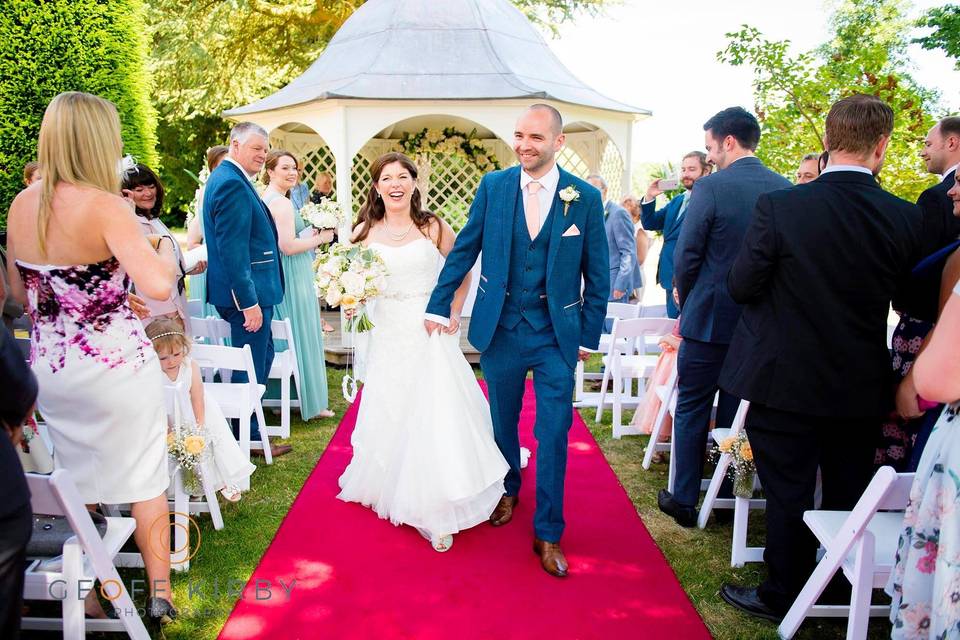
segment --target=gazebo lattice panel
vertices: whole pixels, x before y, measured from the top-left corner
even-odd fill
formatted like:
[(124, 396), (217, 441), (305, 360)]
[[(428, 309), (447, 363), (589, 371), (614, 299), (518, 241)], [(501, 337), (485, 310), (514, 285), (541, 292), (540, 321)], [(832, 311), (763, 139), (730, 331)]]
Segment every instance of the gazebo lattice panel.
[(589, 165), (582, 157), (582, 156), (569, 146), (564, 146), (558, 154), (558, 163), (563, 169), (580, 178), (585, 179), (590, 173)]
[(430, 159), (426, 207), (450, 224), (453, 229), (458, 232), (466, 223), (470, 206), (483, 175), (475, 165), (455, 155), (432, 155)]
[(609, 191), (608, 196), (613, 200), (619, 202), (621, 195), (626, 195), (620, 193), (624, 168), (624, 163), (621, 155), (614, 142), (609, 139), (605, 145), (604, 151), (601, 160), (599, 173), (607, 183)]
[(302, 178), (312, 190), (320, 173), (325, 172), (329, 174), (333, 181), (334, 191), (336, 187), (336, 165), (334, 156), (328, 147), (322, 146), (303, 153), (301, 161), (303, 166)]

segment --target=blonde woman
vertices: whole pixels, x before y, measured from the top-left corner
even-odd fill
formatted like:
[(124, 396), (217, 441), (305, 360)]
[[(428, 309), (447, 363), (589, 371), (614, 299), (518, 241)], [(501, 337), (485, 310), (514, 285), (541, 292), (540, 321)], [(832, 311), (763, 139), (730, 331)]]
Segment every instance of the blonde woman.
[[(119, 117), (114, 104), (90, 94), (71, 92), (56, 96), (47, 107), (40, 130), (38, 148), (44, 179), (21, 192), (13, 201), (8, 217), (9, 266), (12, 294), (27, 306), (32, 320), (30, 363), (39, 383), (38, 408), (46, 420), (53, 441), (55, 467), (66, 469), (87, 505), (130, 503), (137, 526), (134, 537), (142, 555), (150, 587), (147, 616), (166, 624), (175, 616), (169, 585), (169, 535), (164, 524), (169, 518), (166, 495), (168, 478), (161, 368), (142, 326), (126, 300), (130, 280), (147, 296), (163, 300), (170, 295), (177, 275), (174, 248), (167, 237), (144, 236), (131, 209), (120, 196), (119, 162), (122, 148)], [(88, 598), (88, 614), (103, 615), (95, 598)]]

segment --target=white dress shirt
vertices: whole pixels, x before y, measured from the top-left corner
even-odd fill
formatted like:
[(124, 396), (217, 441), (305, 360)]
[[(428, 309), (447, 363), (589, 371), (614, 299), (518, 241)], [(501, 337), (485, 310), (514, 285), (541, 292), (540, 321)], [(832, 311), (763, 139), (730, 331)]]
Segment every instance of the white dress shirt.
[(859, 165), (828, 165), (821, 173), (821, 175), (832, 172), (841, 171), (851, 171), (864, 173), (873, 177), (873, 173), (869, 168)]
[(540, 219), (538, 227), (538, 232), (542, 229), (545, 219), (549, 215), (557, 189), (560, 175), (556, 162), (552, 167), (545, 175), (538, 179), (532, 177), (523, 170), (520, 173), (520, 185), (525, 216), (526, 214), (527, 202), (529, 195), (528, 184), (535, 181), (539, 183), (541, 187), (537, 194), (540, 206)]

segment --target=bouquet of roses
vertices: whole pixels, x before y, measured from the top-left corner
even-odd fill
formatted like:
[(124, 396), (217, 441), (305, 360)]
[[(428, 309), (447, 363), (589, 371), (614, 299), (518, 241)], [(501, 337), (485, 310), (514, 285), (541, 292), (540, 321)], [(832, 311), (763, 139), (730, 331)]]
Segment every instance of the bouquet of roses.
[(343, 213), (343, 208), (335, 201), (331, 199), (325, 199), (319, 204), (309, 202), (303, 205), (300, 209), (300, 215), (305, 221), (319, 230), (332, 229), (340, 228), (346, 220), (346, 216)]
[(193, 424), (186, 424), (175, 428), (168, 433), (167, 440), (168, 452), (170, 456), (181, 469), (184, 487), (187, 492), (193, 495), (198, 495), (202, 493), (201, 473), (201, 464), (209, 454), (209, 449), (205, 432), (202, 426)]
[(314, 264), (315, 270), (315, 285), (318, 296), (324, 299), (332, 307), (339, 306), (345, 310), (353, 312), (347, 320), (346, 330), (360, 333), (374, 328), (365, 310), (365, 303), (379, 294), (385, 286), (386, 268), (380, 255), (372, 249), (356, 244), (338, 242), (332, 245), (325, 251), (319, 254)]

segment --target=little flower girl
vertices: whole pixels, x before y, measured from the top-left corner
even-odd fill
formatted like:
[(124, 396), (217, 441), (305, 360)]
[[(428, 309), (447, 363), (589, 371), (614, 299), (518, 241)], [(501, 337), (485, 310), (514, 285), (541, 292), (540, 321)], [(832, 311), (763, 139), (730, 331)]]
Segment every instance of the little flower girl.
[[(206, 467), (213, 476), (210, 480), (215, 488), (229, 501), (236, 502), (241, 496), (239, 485), (257, 469), (244, 455), (236, 441), (217, 403), (206, 395), (199, 366), (188, 357), (191, 343), (177, 322), (162, 317), (152, 323), (145, 329), (158, 355), (162, 370), (173, 385), (178, 385), (176, 400), (179, 407), (179, 414), (187, 420), (192, 420), (205, 431), (208, 445), (212, 453), (212, 463)], [(172, 418), (174, 414), (173, 407), (168, 407), (168, 415)]]

